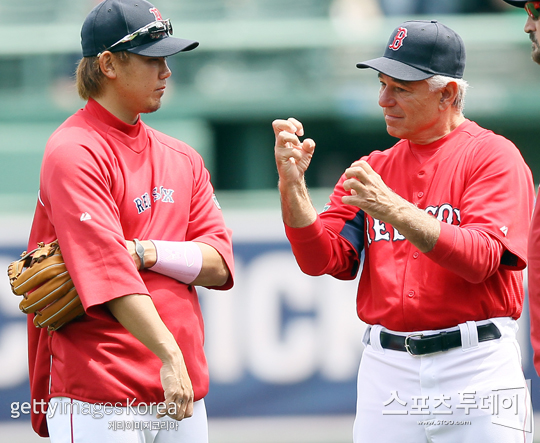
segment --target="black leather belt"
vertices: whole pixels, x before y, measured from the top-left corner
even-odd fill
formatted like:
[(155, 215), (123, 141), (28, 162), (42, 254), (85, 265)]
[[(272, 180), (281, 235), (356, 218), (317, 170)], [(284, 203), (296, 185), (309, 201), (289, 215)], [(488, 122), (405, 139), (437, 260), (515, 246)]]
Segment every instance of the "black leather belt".
[[(451, 349), (461, 347), (461, 334), (460, 330), (456, 330), (449, 332), (445, 331), (431, 335), (424, 335), (420, 333), (412, 333), (407, 336), (397, 335), (382, 331), (380, 333), (380, 343), (383, 348), (393, 350), (407, 352), (414, 356), (418, 356), (447, 351)], [(501, 337), (501, 333), (494, 323), (488, 323), (488, 324), (477, 326), (479, 342), (487, 341), (497, 339)]]

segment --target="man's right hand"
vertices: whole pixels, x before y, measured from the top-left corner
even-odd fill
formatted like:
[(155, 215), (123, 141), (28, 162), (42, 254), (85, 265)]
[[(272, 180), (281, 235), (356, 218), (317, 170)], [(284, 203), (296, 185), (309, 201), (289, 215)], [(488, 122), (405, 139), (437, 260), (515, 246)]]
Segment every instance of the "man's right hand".
[(180, 357), (172, 360), (167, 360), (163, 361), (163, 365), (160, 371), (160, 379), (164, 390), (166, 410), (158, 414), (158, 418), (168, 414), (172, 419), (180, 420), (193, 416), (193, 407), (194, 395), (191, 381), (182, 354)]
[(160, 378), (164, 393), (164, 399), (165, 407), (159, 406), (158, 416), (168, 415), (177, 420), (189, 417), (193, 414), (193, 405), (194, 395), (191, 381), (186, 366), (183, 354), (173, 335), (162, 321), (150, 296), (142, 294), (132, 294), (113, 299), (106, 303), (113, 316), (137, 339), (161, 360)]
[(306, 139), (301, 143), (298, 137), (304, 135), (303, 125), (293, 117), (286, 120), (275, 120), (272, 124), (276, 138), (275, 147), (275, 155), (279, 178), (279, 188), (281, 200), (283, 222), (290, 227), (297, 228), (308, 226), (316, 220), (317, 214), (310, 200), (304, 177), (305, 172), (309, 166), (315, 147), (315, 142), (311, 139)]
[(272, 124), (276, 138), (275, 145), (275, 157), (279, 176), (282, 183), (291, 183), (303, 181), (304, 174), (309, 166), (315, 147), (315, 142), (311, 139), (306, 139), (301, 143), (298, 137), (304, 135), (303, 125), (297, 120), (292, 117), (287, 120), (275, 120)]

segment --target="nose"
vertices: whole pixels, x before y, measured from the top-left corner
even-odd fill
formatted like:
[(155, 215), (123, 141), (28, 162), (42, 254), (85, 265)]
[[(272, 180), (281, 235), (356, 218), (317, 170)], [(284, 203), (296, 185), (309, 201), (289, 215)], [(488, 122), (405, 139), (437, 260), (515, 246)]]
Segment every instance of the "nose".
[(534, 33), (536, 28), (534, 20), (529, 16), (527, 16), (527, 19), (525, 24), (524, 31), (527, 33)]
[(162, 60), (162, 64), (160, 72), (160, 77), (161, 79), (165, 79), (169, 78), (172, 74), (172, 72), (169, 67), (165, 58)]
[(391, 88), (387, 86), (383, 85), (381, 85), (378, 102), (379, 106), (383, 108), (388, 107), (394, 106), (395, 102), (395, 100), (391, 92)]

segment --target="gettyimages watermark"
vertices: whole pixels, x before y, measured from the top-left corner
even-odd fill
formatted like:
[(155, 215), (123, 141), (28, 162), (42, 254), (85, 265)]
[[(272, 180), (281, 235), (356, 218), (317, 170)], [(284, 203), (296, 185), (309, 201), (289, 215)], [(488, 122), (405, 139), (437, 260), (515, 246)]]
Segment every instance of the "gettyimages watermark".
[[(398, 391), (392, 391), (388, 400), (383, 403), (382, 415), (431, 415), (429, 419), (419, 420), (418, 425), (460, 426), (473, 424), (473, 416), (476, 412), (489, 413), (492, 417), (491, 421), (493, 424), (531, 433), (533, 428), (532, 417), (532, 406), (530, 397), (531, 387), (531, 381), (526, 379), (526, 387), (493, 389), (489, 394), (480, 394), (472, 390), (457, 393), (459, 398), (453, 399), (448, 395), (441, 394), (431, 397), (427, 396), (413, 396), (409, 399), (404, 400), (399, 397)], [(460, 419), (455, 420), (450, 417), (456, 412), (460, 414)], [(471, 416), (471, 420), (463, 419), (462, 415)]]
[[(69, 401), (47, 402), (43, 400), (28, 402), (11, 402), (11, 419), (17, 419), (23, 415), (33, 414), (46, 414), (50, 419), (58, 414), (63, 415), (87, 415), (98, 420), (107, 417), (115, 419), (109, 421), (108, 428), (114, 430), (135, 430), (139, 429), (160, 430), (178, 429), (179, 424), (178, 420), (147, 420), (148, 414), (176, 415), (177, 409), (177, 403), (153, 402), (137, 402), (136, 398), (131, 399), (127, 398), (125, 404), (118, 402), (93, 403), (78, 401)], [(124, 418), (134, 416), (129, 421)], [(137, 416), (145, 419), (136, 420)]]

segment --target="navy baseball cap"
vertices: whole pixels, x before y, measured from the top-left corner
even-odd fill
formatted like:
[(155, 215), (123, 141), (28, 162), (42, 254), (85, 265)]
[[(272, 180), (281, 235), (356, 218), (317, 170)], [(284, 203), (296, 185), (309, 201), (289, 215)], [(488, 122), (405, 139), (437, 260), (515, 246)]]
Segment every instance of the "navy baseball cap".
[(441, 75), (456, 78), (463, 78), (466, 57), (464, 43), (458, 34), (443, 24), (434, 20), (432, 21), (406, 21), (394, 30), (389, 40), (383, 56), (357, 64), (357, 68), (372, 68), (384, 74), (399, 80), (410, 81), (424, 80), (435, 75)]
[[(172, 27), (169, 20), (163, 20), (157, 8), (146, 0), (105, 0), (92, 9), (84, 21), (81, 32), (81, 40), (83, 57), (96, 56), (107, 49), (113, 52), (126, 51), (144, 56), (155, 57), (167, 57), (182, 51), (188, 51), (196, 48), (200, 44), (196, 41), (169, 37), (172, 32)], [(153, 23), (157, 23), (156, 32), (152, 31), (139, 34), (135, 33)], [(129, 41), (118, 43), (129, 36)]]
[(524, 8), (526, 3), (531, 0), (521, 1), (507, 0), (503, 0), (507, 3), (513, 6)]

